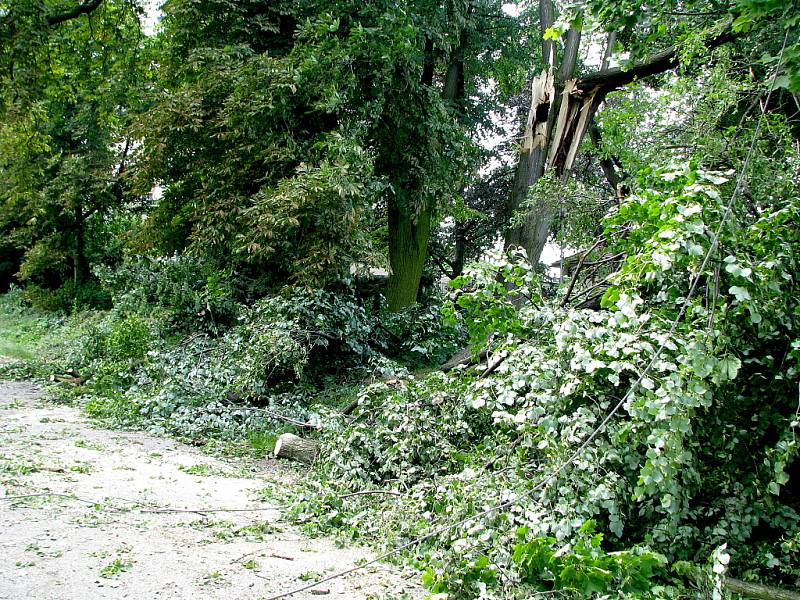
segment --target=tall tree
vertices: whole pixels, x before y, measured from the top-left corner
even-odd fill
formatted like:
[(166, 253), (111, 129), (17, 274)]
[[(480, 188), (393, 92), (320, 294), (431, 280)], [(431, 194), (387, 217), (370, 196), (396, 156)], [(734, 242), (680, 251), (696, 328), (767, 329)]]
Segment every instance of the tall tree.
[(228, 2), (171, 0), (165, 6), (163, 90), (141, 126), (145, 143), (140, 168), (145, 180), (161, 181), (166, 192), (151, 220), (153, 238), (175, 250), (202, 251), (261, 272), (276, 283), (292, 278), (320, 284), (346, 274), (354, 263), (367, 263), (385, 247), (391, 271), (387, 291), (388, 305), (395, 311), (415, 302), (432, 225), (458, 192), (475, 147), (466, 126), (475, 117), (470, 108), (481, 95), (478, 71), (472, 67), (488, 36), (477, 33), (477, 23), (495, 20), (493, 40), (513, 30), (496, 0), (472, 0), (468, 2), (312, 0), (274, 4), (253, 0), (230, 7)]
[(142, 63), (143, 40), (137, 7), (124, 0), (106, 0), (46, 9), (39, 3), (16, 3), (3, 17), (8, 26), (5, 32), (13, 43), (3, 51), (3, 83), (0, 102), (4, 122), (0, 126), (0, 143), (4, 150), (0, 164), (0, 196), (3, 200), (0, 225), (11, 245), (20, 252), (19, 277), (55, 287), (70, 279), (78, 285), (88, 280), (92, 253), (101, 257), (104, 251), (98, 237), (110, 209), (122, 204), (126, 185), (123, 181), (132, 142), (127, 130), (144, 74)]
[[(562, 35), (557, 25), (553, 0), (540, 0), (538, 19), (542, 41), (540, 61), (544, 68), (532, 81), (532, 96), (509, 205), (510, 211), (519, 211), (528, 197), (528, 190), (546, 173), (562, 181), (569, 177), (584, 136), (590, 129), (595, 114), (609, 93), (636, 81), (675, 69), (681, 62), (681, 46), (674, 41), (682, 39), (695, 48), (694, 53), (709, 54), (713, 49), (729, 42), (771, 11), (784, 14), (784, 20), (772, 28), (787, 31), (797, 23), (774, 3), (764, 3), (771, 8), (763, 11), (744, 1), (720, 6), (703, 2), (663, 6), (645, 13), (639, 3), (604, 3), (591, 1), (573, 6), (569, 14), (562, 15), (562, 23), (572, 23)], [(524, 211), (521, 224), (506, 233), (505, 246), (518, 245), (524, 247), (531, 262), (537, 262), (550, 234), (558, 200), (554, 198), (539, 202)], [(579, 74), (577, 58), (581, 43), (581, 25), (589, 19), (596, 19), (610, 30), (601, 68), (584, 75)], [(621, 39), (632, 53), (631, 60), (621, 66), (609, 67), (608, 59)], [(564, 48), (558, 53), (555, 43), (558, 39)], [(786, 84), (791, 82), (791, 70), (787, 69)]]

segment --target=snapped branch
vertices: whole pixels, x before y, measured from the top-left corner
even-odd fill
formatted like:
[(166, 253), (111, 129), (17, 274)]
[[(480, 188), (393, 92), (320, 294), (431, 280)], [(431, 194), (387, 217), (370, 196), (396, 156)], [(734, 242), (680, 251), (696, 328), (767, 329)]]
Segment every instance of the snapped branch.
[[(597, 71), (577, 80), (576, 86), (580, 91), (587, 92), (597, 89), (601, 96), (639, 79), (662, 73), (675, 68), (679, 65), (679, 49), (676, 45), (654, 55), (648, 59), (626, 70), (618, 67)], [(713, 38), (706, 43), (706, 49), (712, 50), (733, 40), (735, 35), (729, 31)]]
[(90, 14), (100, 6), (103, 0), (88, 0), (84, 3), (80, 4), (65, 12), (48, 16), (47, 21), (49, 26), (54, 26), (70, 20), (75, 19), (85, 14)]

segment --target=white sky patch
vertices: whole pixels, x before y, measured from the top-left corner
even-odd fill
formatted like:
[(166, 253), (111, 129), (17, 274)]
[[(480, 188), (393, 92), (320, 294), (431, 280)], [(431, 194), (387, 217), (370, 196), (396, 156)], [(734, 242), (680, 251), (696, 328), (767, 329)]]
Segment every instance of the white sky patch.
[(517, 17), (521, 14), (522, 10), (522, 5), (518, 2), (511, 2), (502, 4), (502, 9), (504, 13), (508, 15), (513, 17)]
[(142, 24), (144, 33), (149, 36), (154, 35), (158, 24), (161, 18), (161, 0), (143, 0), (142, 6), (145, 11), (142, 20)]

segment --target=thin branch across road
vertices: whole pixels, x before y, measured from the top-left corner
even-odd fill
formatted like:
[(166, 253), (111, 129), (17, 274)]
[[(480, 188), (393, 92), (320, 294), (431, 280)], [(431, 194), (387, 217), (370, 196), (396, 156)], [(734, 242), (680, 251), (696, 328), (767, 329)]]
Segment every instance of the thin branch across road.
[[(108, 431), (88, 422), (76, 408), (47, 404), (39, 399), (39, 390), (29, 384), (0, 381), (0, 532), (0, 596), (3, 600), (162, 598), (178, 599), (249, 599), (266, 596), (313, 579), (330, 569), (343, 570), (355, 560), (372, 558), (363, 548), (338, 548), (326, 539), (307, 539), (284, 521), (279, 507), (288, 505), (293, 473), (274, 461), (231, 463), (205, 455), (199, 449), (138, 432)], [(403, 590), (412, 598), (425, 596), (413, 583), (417, 580), (383, 566), (313, 588), (306, 597), (326, 596), (353, 599)]]

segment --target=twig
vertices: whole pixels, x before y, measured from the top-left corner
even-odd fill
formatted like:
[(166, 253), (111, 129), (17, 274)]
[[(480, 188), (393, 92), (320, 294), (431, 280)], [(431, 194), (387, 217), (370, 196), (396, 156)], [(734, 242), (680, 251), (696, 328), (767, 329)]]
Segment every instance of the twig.
[(592, 302), (602, 297), (605, 292), (602, 293), (588, 298), (577, 305), (576, 304), (575, 308), (579, 309), (589, 305)]
[(204, 508), (196, 509), (177, 509), (169, 508), (143, 509), (138, 512), (142, 513), (162, 514), (167, 513), (193, 513), (197, 514), (227, 512), (258, 512), (274, 510), (283, 510), (281, 507), (269, 506), (268, 507), (256, 508), (224, 508), (208, 509)]
[(609, 279), (606, 278), (595, 284), (590, 287), (583, 290), (575, 295), (572, 299), (573, 301), (589, 293), (597, 288), (609, 283)]
[(566, 291), (565, 295), (560, 304), (563, 308), (569, 301), (572, 291), (586, 259), (590, 253), (594, 251), (599, 245), (605, 241), (605, 237), (600, 237), (591, 248), (582, 255), (577, 265), (568, 287)]
[(583, 264), (584, 267), (591, 266), (596, 266), (600, 265), (617, 260), (625, 256), (625, 252), (619, 252), (619, 253), (612, 255), (593, 261), (585, 261)]
[(357, 496), (366, 495), (378, 495), (380, 494), (385, 495), (398, 496), (398, 497), (403, 495), (399, 492), (391, 490), (364, 490), (345, 494), (337, 496), (341, 499)]
[(483, 371), (479, 377), (480, 379), (484, 379), (496, 371), (503, 362), (509, 357), (511, 353), (507, 351), (506, 353), (491, 364)]
[(267, 409), (256, 407), (242, 407), (244, 408), (231, 409), (231, 412), (244, 411), (252, 411), (264, 413), (274, 418), (291, 424), (303, 429), (313, 429), (317, 430), (321, 429), (321, 426), (311, 423), (298, 421), (298, 420), (288, 417)]

